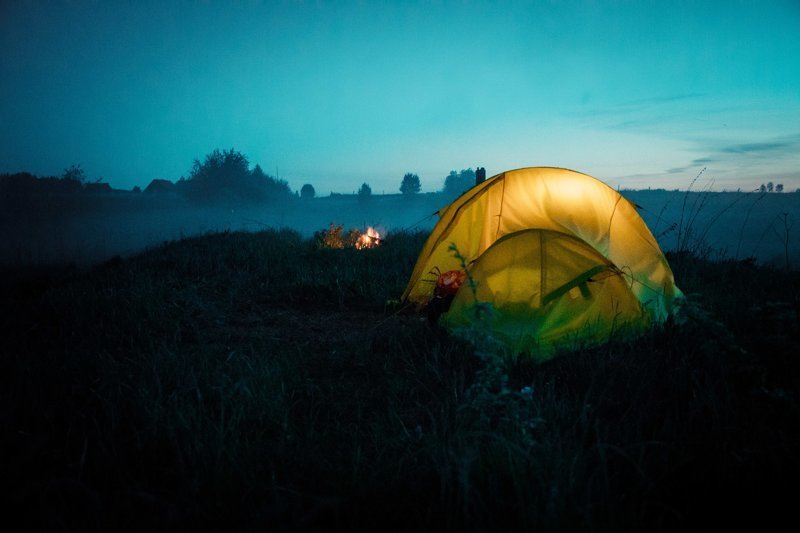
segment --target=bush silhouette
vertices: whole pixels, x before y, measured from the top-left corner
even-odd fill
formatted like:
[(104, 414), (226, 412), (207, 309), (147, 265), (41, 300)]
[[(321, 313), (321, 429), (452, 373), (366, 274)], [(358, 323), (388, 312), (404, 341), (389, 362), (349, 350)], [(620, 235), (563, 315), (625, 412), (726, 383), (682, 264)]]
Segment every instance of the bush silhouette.
[(419, 176), (415, 174), (411, 173), (406, 173), (403, 178), (400, 188), (401, 193), (405, 195), (412, 195), (417, 193), (421, 190), (420, 180)]
[(449, 174), (445, 179), (443, 190), (444, 193), (449, 196), (456, 197), (476, 184), (476, 173), (470, 168), (468, 169), (462, 169), (459, 173), (452, 169)]
[(308, 199), (315, 197), (315, 190), (312, 185), (307, 183), (302, 186), (300, 193), (301, 198)]
[(188, 179), (179, 181), (178, 188), (193, 199), (206, 202), (233, 200), (239, 202), (260, 202), (270, 199), (287, 199), (291, 194), (287, 183), (282, 180), (277, 180), (265, 174), (259, 165), (250, 171), (248, 157), (232, 148), (229, 150), (215, 150), (206, 156), (204, 161), (195, 160)]

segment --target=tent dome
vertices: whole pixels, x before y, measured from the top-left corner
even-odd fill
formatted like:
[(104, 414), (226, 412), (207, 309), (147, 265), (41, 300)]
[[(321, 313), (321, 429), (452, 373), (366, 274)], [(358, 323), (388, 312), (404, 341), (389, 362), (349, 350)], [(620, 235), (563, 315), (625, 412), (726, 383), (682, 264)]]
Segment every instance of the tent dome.
[[(666, 258), (633, 204), (607, 185), (587, 175), (566, 169), (541, 167), (517, 169), (499, 174), (472, 188), (439, 212), (440, 218), (422, 250), (403, 296), (404, 300), (423, 306), (430, 302), (439, 272), (462, 269), (462, 260), (469, 274), (478, 285), (474, 295), (466, 294), (471, 290), (466, 283), (455, 296), (451, 310), (442, 319), (447, 326), (465, 321), (464, 306), (473, 296), (504, 310), (505, 316), (515, 316), (517, 322), (529, 324), (523, 336), (533, 339), (554, 339), (569, 332), (580, 333), (588, 322), (578, 317), (567, 326), (554, 329), (546, 324), (563, 322), (562, 318), (541, 321), (550, 308), (571, 309), (552, 299), (541, 305), (553, 283), (569, 284), (596, 267), (602, 267), (604, 273), (605, 285), (626, 285), (632, 300), (615, 289), (607, 313), (612, 313), (613, 305), (622, 305), (627, 316), (641, 325), (664, 321), (672, 312), (675, 300), (681, 296)], [(540, 270), (548, 284), (542, 287), (531, 281)], [(525, 298), (509, 295), (528, 290), (526, 312), (520, 305)], [(569, 313), (586, 313), (579, 305)], [(510, 313), (509, 304), (518, 311)]]

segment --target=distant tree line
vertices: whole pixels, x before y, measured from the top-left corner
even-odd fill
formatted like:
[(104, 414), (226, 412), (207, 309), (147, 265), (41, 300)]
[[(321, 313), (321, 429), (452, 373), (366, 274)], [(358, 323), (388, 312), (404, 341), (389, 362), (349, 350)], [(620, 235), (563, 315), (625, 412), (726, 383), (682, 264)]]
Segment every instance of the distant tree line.
[[(454, 198), (473, 187), (480, 182), (484, 181), (486, 177), (486, 170), (480, 167), (475, 170), (471, 168), (463, 169), (459, 171), (453, 170), (445, 177), (444, 184), (441, 192), (449, 197)], [(405, 195), (412, 195), (421, 191), (421, 180), (417, 174), (409, 172), (405, 174), (401, 182), (400, 188), (400, 192)]]
[[(248, 157), (232, 148), (228, 150), (215, 149), (201, 160), (195, 158), (187, 177), (181, 177), (176, 183), (166, 179), (153, 179), (143, 191), (151, 194), (170, 193), (177, 194), (201, 203), (258, 203), (289, 200), (296, 198), (308, 199), (316, 197), (316, 191), (311, 183), (304, 184), (299, 191), (293, 193), (286, 181), (270, 176), (257, 164), (251, 169)], [(30, 197), (85, 193), (97, 194), (127, 192), (115, 190), (101, 178), (90, 182), (80, 165), (72, 165), (59, 176), (38, 177), (27, 172), (0, 174), (0, 191), (5, 197), (22, 195)], [(452, 200), (485, 179), (485, 168), (452, 170), (445, 178), (441, 192)], [(421, 192), (421, 179), (416, 173), (406, 172), (401, 181), (399, 191), (406, 196), (413, 196)], [(784, 192), (784, 184), (762, 183), (757, 190), (763, 193)], [(359, 201), (367, 201), (372, 195), (372, 188), (364, 181), (356, 193)], [(142, 192), (138, 185), (130, 192), (137, 193)]]
[[(293, 193), (286, 181), (270, 176), (257, 164), (251, 169), (247, 156), (232, 148), (228, 150), (215, 149), (202, 160), (195, 159), (186, 177), (182, 177), (176, 182), (160, 178), (153, 179), (143, 190), (148, 194), (176, 194), (201, 203), (252, 203), (299, 198), (307, 199), (316, 197), (316, 191), (311, 183), (304, 184), (299, 191)], [(0, 175), (0, 193), (16, 195), (68, 194), (85, 192), (100, 193), (125, 192), (113, 189), (101, 178), (92, 182), (88, 181), (84, 170), (78, 165), (73, 165), (63, 171), (60, 177), (38, 177), (26, 172)], [(469, 169), (453, 170), (445, 177), (441, 192), (449, 197), (454, 198), (475, 185), (477, 176), (485, 179), (485, 169)], [(421, 179), (416, 173), (408, 172), (402, 178), (399, 189), (404, 196), (412, 196), (421, 192)], [(356, 193), (360, 201), (367, 201), (372, 195), (372, 187), (364, 181)], [(773, 187), (771, 183), (761, 189), (772, 191)], [(131, 192), (140, 194), (141, 190), (137, 185)], [(783, 188), (780, 184), (773, 189), (779, 193)]]
[(88, 184), (84, 170), (78, 165), (73, 165), (63, 172), (62, 176), (58, 177), (53, 176), (39, 177), (27, 172), (0, 175), (0, 190), (7, 195), (32, 195), (71, 194), (101, 190), (111, 190), (109, 185), (98, 180)]
[[(217, 149), (207, 155), (203, 161), (195, 160), (187, 178), (181, 177), (177, 183), (164, 179), (153, 179), (145, 189), (145, 193), (176, 193), (203, 203), (234, 201), (238, 203), (255, 203), (274, 200), (285, 200), (294, 197), (286, 181), (267, 175), (257, 163), (251, 170), (247, 157), (233, 149), (221, 151)], [(73, 165), (63, 171), (60, 177), (38, 177), (26, 172), (0, 175), (0, 191), (6, 196), (12, 195), (39, 196), (70, 194), (89, 192), (96, 193), (127, 192), (113, 190), (108, 183), (104, 183), (101, 178), (93, 182), (87, 180), (85, 171), (78, 165)], [(138, 185), (131, 192), (142, 192)]]
[(775, 192), (779, 193), (784, 191), (784, 185), (779, 183), (780, 184), (775, 184), (771, 181), (766, 184), (762, 183), (759, 188), (759, 191), (763, 193), (770, 192)]

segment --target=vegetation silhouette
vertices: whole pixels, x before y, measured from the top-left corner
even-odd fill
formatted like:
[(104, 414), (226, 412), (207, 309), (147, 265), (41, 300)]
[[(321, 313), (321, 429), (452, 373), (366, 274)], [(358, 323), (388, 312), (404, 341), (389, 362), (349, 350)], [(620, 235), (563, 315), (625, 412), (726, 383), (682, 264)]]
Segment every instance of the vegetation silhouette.
[(420, 180), (419, 176), (413, 173), (406, 173), (403, 178), (399, 189), (402, 194), (407, 196), (411, 196), (416, 194), (420, 192), (421, 188)]
[(41, 195), (66, 194), (80, 193), (84, 190), (85, 174), (79, 166), (73, 165), (69, 168), (65, 169), (61, 177), (50, 176), (39, 177), (27, 172), (0, 175), (0, 189), (5, 197), (12, 196), (22, 196), (29, 200)]
[(313, 185), (307, 183), (302, 186), (300, 193), (300, 197), (304, 199), (310, 199), (314, 198), (316, 193)]
[(451, 170), (449, 174), (445, 179), (443, 188), (442, 190), (447, 197), (451, 198), (455, 198), (476, 184), (476, 173), (470, 168), (459, 171)]
[(248, 204), (279, 200), (288, 200), (291, 196), (291, 191), (286, 181), (277, 179), (265, 174), (258, 164), (251, 170), (246, 156), (232, 148), (228, 150), (216, 149), (207, 155), (202, 163), (196, 159), (191, 169), (189, 179), (181, 179), (177, 184), (177, 190), (191, 199), (203, 203), (243, 203)]

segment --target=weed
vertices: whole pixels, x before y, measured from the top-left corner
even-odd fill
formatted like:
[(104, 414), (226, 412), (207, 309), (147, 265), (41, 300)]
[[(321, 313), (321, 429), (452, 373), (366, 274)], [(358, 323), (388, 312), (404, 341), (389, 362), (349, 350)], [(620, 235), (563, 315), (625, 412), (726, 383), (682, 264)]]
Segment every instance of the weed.
[(765, 193), (760, 193), (756, 198), (752, 204), (750, 205), (744, 218), (739, 233), (739, 239), (738, 237), (736, 252), (734, 256), (735, 260), (740, 258), (740, 254), (744, 231), (744, 230), (747, 225), (753, 210), (757, 203), (765, 197)]
[(784, 253), (784, 261), (785, 271), (788, 273), (791, 267), (790, 262), (789, 248), (790, 236), (790, 231), (794, 224), (794, 221), (791, 221), (788, 213), (783, 213), (777, 217), (780, 222), (780, 229), (776, 229), (774, 225), (771, 226), (775, 235), (782, 244)]

